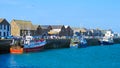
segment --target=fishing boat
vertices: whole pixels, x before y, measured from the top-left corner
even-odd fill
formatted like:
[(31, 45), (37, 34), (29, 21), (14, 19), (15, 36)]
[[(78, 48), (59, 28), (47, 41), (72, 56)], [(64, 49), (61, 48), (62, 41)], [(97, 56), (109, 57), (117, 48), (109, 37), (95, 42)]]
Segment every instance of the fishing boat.
[(15, 54), (22, 54), (23, 52), (23, 48), (22, 47), (17, 45), (18, 46), (13, 45), (15, 46), (11, 46), (10, 49), (10, 53)]
[(80, 45), (79, 39), (78, 39), (74, 37), (74, 38), (71, 39), (70, 44), (70, 48), (78, 48), (79, 43)]
[(99, 44), (104, 45), (110, 45), (114, 44), (113, 38), (111, 37), (104, 37), (98, 41), (101, 43)]
[(20, 47), (20, 44), (18, 40), (17, 39), (13, 39), (11, 44), (10, 45), (10, 53), (15, 54), (22, 54), (23, 53), (23, 49), (21, 45)]
[(114, 35), (112, 31), (108, 30), (107, 32), (106, 30), (105, 36), (100, 39), (99, 42), (101, 45), (110, 45), (114, 44), (114, 43), (113, 39)]
[(39, 51), (44, 49), (44, 45), (46, 44), (46, 40), (44, 39), (36, 39), (31, 36), (26, 36), (26, 39), (24, 41), (23, 48), (24, 52), (30, 52)]
[[(19, 44), (15, 46), (13, 46), (15, 45), (11, 46), (10, 51), (10, 53), (15, 53), (19, 54), (25, 52), (32, 52), (39, 51), (44, 49), (44, 45), (46, 44), (46, 40), (42, 39), (38, 39), (34, 38), (31, 36), (26, 36), (23, 40), (22, 38), (23, 44)], [(13, 39), (13, 41), (14, 41), (14, 40)], [(19, 43), (20, 43), (20, 42), (19, 41)]]
[(70, 48), (77, 48), (86, 47), (87, 46), (87, 42), (85, 38), (84, 37), (74, 36), (71, 40), (70, 44)]
[(83, 36), (82, 38), (81, 36), (80, 41), (79, 47), (87, 47), (87, 42), (85, 38)]

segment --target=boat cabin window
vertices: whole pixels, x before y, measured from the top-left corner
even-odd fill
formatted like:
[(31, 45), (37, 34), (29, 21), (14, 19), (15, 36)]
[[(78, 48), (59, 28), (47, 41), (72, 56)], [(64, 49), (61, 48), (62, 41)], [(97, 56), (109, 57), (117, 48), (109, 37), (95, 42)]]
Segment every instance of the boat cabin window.
[(26, 39), (27, 40), (32, 40), (32, 37), (31, 36), (27, 36)]

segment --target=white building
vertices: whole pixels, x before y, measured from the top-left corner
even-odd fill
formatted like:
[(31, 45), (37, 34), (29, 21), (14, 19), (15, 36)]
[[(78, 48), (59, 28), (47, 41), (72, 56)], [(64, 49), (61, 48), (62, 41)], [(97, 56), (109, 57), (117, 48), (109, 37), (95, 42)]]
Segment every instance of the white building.
[(11, 32), (10, 25), (6, 19), (0, 19), (0, 37), (5, 37), (10, 36)]
[(106, 37), (114, 37), (114, 35), (112, 31), (111, 30), (107, 30), (105, 34)]
[(114, 33), (114, 38), (120, 38), (120, 34), (118, 33)]

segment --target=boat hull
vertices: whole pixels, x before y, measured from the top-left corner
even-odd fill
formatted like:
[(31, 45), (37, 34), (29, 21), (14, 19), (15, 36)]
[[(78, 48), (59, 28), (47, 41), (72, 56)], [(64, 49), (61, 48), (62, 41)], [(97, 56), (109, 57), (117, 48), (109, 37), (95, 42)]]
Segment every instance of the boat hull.
[(103, 41), (99, 41), (99, 44), (102, 45), (113, 45), (114, 43), (113, 42)]
[(70, 44), (70, 48), (83, 48), (87, 47), (87, 44)]
[(70, 44), (70, 48), (78, 48), (78, 44)]
[(22, 48), (19, 46), (14, 46), (10, 48), (10, 53), (13, 54), (22, 54), (23, 52), (23, 48)]
[(79, 44), (78, 48), (83, 48), (87, 47), (87, 44)]
[(23, 51), (26, 52), (33, 52), (40, 51), (44, 49), (44, 46), (37, 46), (39, 47), (28, 48), (24, 48)]
[(99, 43), (102, 45), (113, 45), (115, 43), (111, 42), (103, 41)]

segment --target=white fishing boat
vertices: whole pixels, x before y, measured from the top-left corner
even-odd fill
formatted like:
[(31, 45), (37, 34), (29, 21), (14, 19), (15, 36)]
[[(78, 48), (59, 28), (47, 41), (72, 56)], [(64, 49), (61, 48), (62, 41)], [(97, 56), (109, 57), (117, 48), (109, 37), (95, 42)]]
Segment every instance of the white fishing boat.
[(44, 45), (46, 44), (46, 40), (44, 39), (36, 39), (31, 36), (26, 36), (26, 39), (24, 40), (23, 49), (24, 52), (28, 52), (39, 51), (44, 49)]
[(112, 31), (108, 31), (104, 34), (106, 35), (101, 39), (99, 41), (101, 45), (110, 45), (114, 44), (113, 38), (114, 34), (113, 35)]
[(110, 45), (114, 44), (113, 38), (111, 37), (102, 37), (104, 38), (100, 39), (100, 44), (103, 45)]

